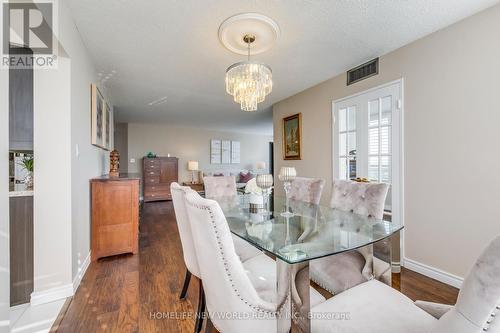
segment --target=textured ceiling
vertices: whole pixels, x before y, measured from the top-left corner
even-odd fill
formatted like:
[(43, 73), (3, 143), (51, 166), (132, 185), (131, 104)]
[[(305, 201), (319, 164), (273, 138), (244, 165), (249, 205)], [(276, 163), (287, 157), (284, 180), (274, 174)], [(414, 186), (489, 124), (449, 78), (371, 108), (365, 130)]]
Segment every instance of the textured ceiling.
[[(340, 73), (371, 58), (382, 55), (499, 2), (496, 0), (249, 0), (67, 0), (77, 26), (98, 70), (106, 74), (116, 71), (105, 83), (115, 105), (117, 120), (132, 122), (160, 122), (184, 126), (197, 126), (222, 130), (232, 130), (272, 134), (272, 104)], [(258, 12), (273, 18), (280, 26), (281, 36), (274, 48), (254, 58), (270, 65), (273, 70), (274, 90), (259, 107), (259, 112), (244, 113), (225, 91), (224, 80), (225, 71), (228, 66), (244, 58), (225, 49), (218, 40), (218, 26), (228, 17), (241, 12)], [(148, 103), (167, 95), (166, 103), (150, 107)]]

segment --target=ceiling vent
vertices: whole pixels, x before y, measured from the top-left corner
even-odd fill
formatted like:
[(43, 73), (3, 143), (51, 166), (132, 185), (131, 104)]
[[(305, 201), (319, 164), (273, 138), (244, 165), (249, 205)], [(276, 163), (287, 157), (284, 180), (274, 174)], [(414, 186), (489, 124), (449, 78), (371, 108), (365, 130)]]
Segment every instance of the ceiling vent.
[(166, 96), (159, 98), (148, 103), (148, 106), (155, 106), (163, 104), (167, 102), (167, 96)]
[(354, 68), (348, 71), (347, 72), (347, 86), (357, 82), (378, 74), (379, 72), (379, 58), (377, 58), (372, 60)]

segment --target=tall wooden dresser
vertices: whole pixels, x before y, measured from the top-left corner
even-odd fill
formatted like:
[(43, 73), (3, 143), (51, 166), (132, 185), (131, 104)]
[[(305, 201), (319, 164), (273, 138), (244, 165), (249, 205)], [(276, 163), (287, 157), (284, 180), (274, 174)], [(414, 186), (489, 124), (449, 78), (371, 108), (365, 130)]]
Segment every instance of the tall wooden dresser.
[(92, 262), (99, 258), (124, 253), (137, 253), (138, 249), (139, 194), (139, 188), (140, 178), (136, 176), (127, 174), (120, 174), (120, 178), (112, 178), (105, 176), (91, 179), (92, 225), (92, 238), (91, 242), (92, 246)]
[(178, 182), (178, 158), (174, 157), (160, 157), (150, 158), (144, 157), (143, 162), (144, 202), (167, 200), (171, 200), (170, 185), (173, 182)]

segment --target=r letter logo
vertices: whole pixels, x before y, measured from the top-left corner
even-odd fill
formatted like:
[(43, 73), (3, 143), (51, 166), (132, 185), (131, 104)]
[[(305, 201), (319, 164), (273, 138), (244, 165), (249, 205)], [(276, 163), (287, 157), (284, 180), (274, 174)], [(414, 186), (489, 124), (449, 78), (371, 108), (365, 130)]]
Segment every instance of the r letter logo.
[(56, 19), (57, 9), (55, 1), (50, 1), (44, 0), (29, 2), (18, 0), (3, 1), (2, 6), (2, 56), (1, 69), (11, 68), (55, 68), (57, 58)]

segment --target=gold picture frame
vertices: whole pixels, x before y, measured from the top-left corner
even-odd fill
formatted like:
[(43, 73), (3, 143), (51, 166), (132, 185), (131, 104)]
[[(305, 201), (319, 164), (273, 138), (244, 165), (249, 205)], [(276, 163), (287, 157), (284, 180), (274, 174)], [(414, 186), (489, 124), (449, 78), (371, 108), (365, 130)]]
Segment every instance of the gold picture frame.
[(283, 118), (282, 127), (283, 154), (283, 160), (301, 160), (302, 141), (301, 138), (301, 113), (299, 113)]

